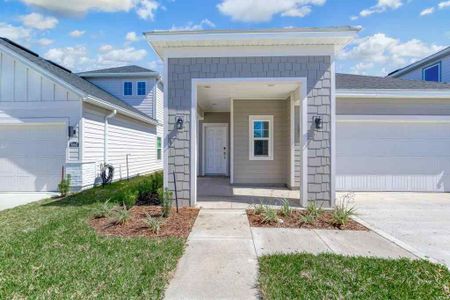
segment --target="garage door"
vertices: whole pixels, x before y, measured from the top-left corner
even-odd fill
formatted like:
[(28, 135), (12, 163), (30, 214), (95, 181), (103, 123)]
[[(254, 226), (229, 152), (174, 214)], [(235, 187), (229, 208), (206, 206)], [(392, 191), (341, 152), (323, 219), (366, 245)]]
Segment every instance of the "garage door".
[(24, 125), (0, 125), (0, 192), (21, 191), (19, 192), (40, 191), (56, 191), (59, 182), (61, 178), (61, 169), (65, 162), (66, 136), (65, 125), (41, 125), (37, 124), (29, 125)]
[(336, 169), (336, 189), (342, 191), (407, 191), (450, 192), (450, 123), (445, 118), (433, 117), (407, 118), (403, 117), (369, 117), (361, 120), (356, 117), (338, 117), (336, 136), (337, 146), (336, 154), (337, 158)]

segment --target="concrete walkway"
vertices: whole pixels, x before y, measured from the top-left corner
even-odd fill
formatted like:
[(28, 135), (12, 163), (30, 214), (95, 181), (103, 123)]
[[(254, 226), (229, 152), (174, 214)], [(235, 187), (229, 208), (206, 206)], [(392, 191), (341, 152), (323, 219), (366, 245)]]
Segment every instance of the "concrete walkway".
[(50, 198), (58, 195), (58, 193), (48, 192), (18, 192), (14, 193), (4, 192), (0, 192), (0, 211), (3, 210), (13, 208), (22, 205), (37, 201), (44, 199)]
[(244, 210), (223, 210), (217, 209), (213, 210), (201, 209), (188, 240), (188, 244), (185, 253), (178, 264), (176, 272), (166, 292), (166, 299), (258, 299), (258, 290), (256, 286), (257, 276), (257, 258), (247, 217)]

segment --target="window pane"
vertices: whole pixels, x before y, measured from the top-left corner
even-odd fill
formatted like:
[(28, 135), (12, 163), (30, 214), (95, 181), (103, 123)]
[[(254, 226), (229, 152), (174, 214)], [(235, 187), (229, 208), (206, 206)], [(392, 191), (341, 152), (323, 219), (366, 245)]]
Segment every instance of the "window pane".
[(269, 137), (269, 122), (267, 121), (255, 121), (253, 127), (254, 133), (254, 137), (256, 138), (260, 138), (265, 137), (265, 138)]
[(439, 82), (439, 65), (436, 65), (425, 70), (424, 73), (424, 80), (426, 81), (430, 81)]
[(269, 141), (265, 140), (256, 140), (258, 141), (254, 141), (254, 156), (268, 156), (269, 154)]
[(130, 82), (125, 82), (124, 85), (124, 95), (132, 95), (132, 83)]
[(157, 149), (157, 159), (160, 160), (161, 160), (161, 152), (162, 150), (161, 149)]
[(138, 82), (138, 95), (145, 95), (146, 93), (146, 83), (144, 82)]
[(157, 137), (157, 148), (160, 149), (161, 147), (161, 137)]

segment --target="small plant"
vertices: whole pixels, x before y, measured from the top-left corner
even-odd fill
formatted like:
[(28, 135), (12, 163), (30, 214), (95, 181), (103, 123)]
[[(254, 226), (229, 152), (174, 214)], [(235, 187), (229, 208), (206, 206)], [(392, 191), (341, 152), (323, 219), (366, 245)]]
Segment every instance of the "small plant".
[(287, 217), (291, 215), (292, 213), (292, 209), (290, 205), (288, 200), (287, 199), (283, 199), (281, 200), (282, 204), (280, 210), (280, 214), (283, 216)]
[(138, 193), (129, 189), (125, 190), (121, 193), (121, 201), (126, 208), (129, 209), (135, 205), (137, 201)]
[(102, 218), (106, 217), (110, 215), (113, 208), (113, 205), (109, 202), (110, 200), (109, 198), (106, 202), (102, 203), (97, 207), (94, 209), (93, 213), (93, 217), (96, 218)]
[(118, 225), (122, 225), (126, 223), (130, 218), (131, 216), (130, 211), (124, 206), (120, 206), (122, 207), (117, 207), (111, 211), (111, 217), (114, 224)]
[(164, 218), (168, 218), (170, 215), (172, 207), (173, 197), (173, 192), (169, 191), (166, 187), (165, 191), (163, 188), (160, 188), (158, 192), (159, 198), (161, 203), (162, 211), (162, 215)]
[(265, 223), (269, 224), (270, 223), (278, 223), (279, 219), (278, 218), (277, 211), (273, 208), (269, 206), (265, 205), (267, 206), (264, 206), (264, 210), (261, 215), (262, 215), (262, 222)]
[(67, 174), (65, 178), (64, 177), (58, 185), (58, 189), (62, 197), (65, 197), (68, 193), (70, 191), (71, 179), (71, 175), (69, 174)]
[(323, 213), (323, 211), (322, 206), (317, 206), (316, 202), (312, 201), (313, 202), (309, 202), (306, 209), (307, 215), (313, 216), (315, 220), (316, 219), (319, 218)]
[(336, 206), (332, 214), (332, 221), (334, 225), (340, 227), (347, 224), (351, 217), (357, 215), (356, 210), (354, 206), (350, 206), (349, 202), (353, 201), (354, 195), (351, 193), (346, 193), (341, 199), (341, 200)]
[(314, 217), (316, 216), (309, 214), (305, 214), (307, 215), (301, 215), (301, 217), (300, 218), (303, 223), (310, 224), (314, 224), (317, 218), (318, 217)]
[(156, 234), (158, 234), (160, 230), (162, 222), (163, 221), (159, 218), (152, 217), (151, 215), (147, 214), (144, 222), (145, 222), (150, 231)]
[(255, 205), (254, 207), (254, 211), (255, 215), (260, 215), (264, 212), (265, 208), (265, 207), (261, 201), (260, 203)]

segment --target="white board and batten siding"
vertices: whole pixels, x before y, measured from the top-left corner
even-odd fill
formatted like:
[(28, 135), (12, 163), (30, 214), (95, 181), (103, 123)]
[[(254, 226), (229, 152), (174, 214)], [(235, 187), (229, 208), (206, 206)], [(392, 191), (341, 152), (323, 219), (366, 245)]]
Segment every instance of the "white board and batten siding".
[[(157, 160), (157, 152), (156, 148), (157, 140), (157, 126), (151, 126), (119, 114), (108, 120), (107, 149), (108, 154), (107, 163), (113, 165), (115, 169), (114, 175), (116, 180), (127, 178), (127, 155), (128, 157), (128, 175), (131, 177), (150, 173), (163, 169), (162, 160)], [(95, 163), (96, 175), (96, 182), (83, 183), (86, 185), (91, 185), (98, 183), (101, 165), (104, 163), (104, 133), (105, 125), (104, 117), (111, 112), (96, 108), (85, 103), (83, 111), (83, 163)]]

